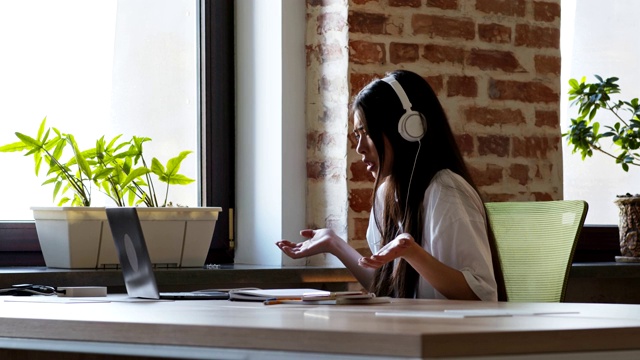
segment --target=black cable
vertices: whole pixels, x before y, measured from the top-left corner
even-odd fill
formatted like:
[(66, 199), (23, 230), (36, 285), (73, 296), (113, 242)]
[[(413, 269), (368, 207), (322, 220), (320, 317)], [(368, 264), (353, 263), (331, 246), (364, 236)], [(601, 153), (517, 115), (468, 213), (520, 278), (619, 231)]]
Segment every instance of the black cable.
[(0, 289), (0, 296), (20, 296), (43, 295), (47, 296), (56, 295), (58, 292), (55, 287), (45, 285), (23, 284), (16, 284), (9, 288)]

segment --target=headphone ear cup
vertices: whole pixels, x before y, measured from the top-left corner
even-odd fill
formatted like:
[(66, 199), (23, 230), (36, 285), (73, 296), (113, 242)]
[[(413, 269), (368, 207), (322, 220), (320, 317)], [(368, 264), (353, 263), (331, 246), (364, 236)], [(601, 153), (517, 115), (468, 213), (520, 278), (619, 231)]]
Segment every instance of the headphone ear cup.
[(426, 133), (426, 121), (424, 117), (420, 112), (414, 111), (408, 111), (400, 118), (398, 125), (398, 131), (401, 136), (407, 141), (412, 142), (420, 141)]

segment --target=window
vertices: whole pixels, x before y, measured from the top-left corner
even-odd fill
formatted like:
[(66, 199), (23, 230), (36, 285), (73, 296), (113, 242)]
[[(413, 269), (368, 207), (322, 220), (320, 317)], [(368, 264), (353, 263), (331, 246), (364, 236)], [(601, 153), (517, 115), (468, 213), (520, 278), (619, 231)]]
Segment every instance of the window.
[[(0, 109), (0, 145), (16, 141), (13, 132), (18, 131), (34, 135), (42, 117), (47, 116), (47, 123), (80, 138), (93, 140), (104, 134), (109, 138), (118, 134), (147, 136), (153, 139), (145, 148), (145, 152), (164, 162), (184, 149), (194, 151), (182, 164), (181, 172), (199, 181), (189, 186), (172, 186), (169, 196), (174, 203), (192, 206), (201, 205), (223, 207), (208, 260), (220, 263), (229, 262), (233, 255), (228, 246), (228, 210), (233, 204), (233, 2), (201, 0), (133, 0), (122, 1), (45, 0), (24, 4), (17, 2), (0, 2), (0, 43), (4, 54), (0, 69), (0, 95), (3, 105)], [(52, 205), (52, 188), (40, 185), (44, 178), (36, 179), (33, 173), (33, 162), (17, 154), (0, 153), (3, 175), (0, 180), (3, 199), (0, 204), (0, 265), (41, 265), (33, 255), (39, 251), (32, 222), (16, 222), (31, 219), (30, 205)], [(90, 142), (79, 144), (86, 148), (93, 146)]]
[[(640, 96), (640, 74), (637, 70), (637, 65), (640, 61), (640, 50), (634, 37), (640, 30), (640, 26), (635, 15), (640, 11), (640, 3), (633, 0), (615, 0), (602, 7), (602, 2), (597, 0), (562, 0), (561, 42), (562, 58), (561, 94), (562, 132), (568, 129), (571, 117), (576, 117), (577, 107), (570, 108), (567, 94), (569, 78), (579, 79), (586, 75), (588, 81), (595, 81), (594, 73), (605, 78), (615, 76), (620, 78), (619, 82), (622, 92), (621, 98), (628, 99)], [(628, 193), (640, 193), (640, 168), (632, 166), (627, 174), (609, 158), (597, 153), (591, 158), (582, 161), (579, 154), (573, 154), (563, 138), (564, 199), (584, 199), (590, 204), (586, 224), (595, 225), (618, 225), (618, 210), (614, 202), (616, 195)]]
[[(153, 155), (163, 163), (183, 150), (194, 151), (182, 163), (181, 172), (191, 178), (197, 179), (199, 157), (198, 144), (199, 86), (198, 59), (198, 1), (188, 0), (159, 2), (152, 0), (121, 1), (43, 0), (35, 2), (0, 2), (0, 33), (4, 34), (3, 54), (13, 54), (4, 58), (0, 73), (0, 98), (4, 99), (0, 112), (0, 142), (4, 144), (16, 141), (15, 130), (34, 137), (42, 119), (46, 116), (48, 125), (73, 134), (82, 149), (94, 148), (96, 139), (103, 135), (109, 140), (120, 133), (127, 139), (133, 135), (149, 137), (153, 140), (144, 144), (148, 162)], [(45, 179), (46, 171), (35, 177), (33, 161), (18, 154), (0, 153), (0, 159), (13, 176), (0, 177), (0, 188), (5, 189), (0, 207), (0, 220), (32, 220), (30, 206), (55, 206), (52, 196), (53, 186), (39, 186)], [(197, 182), (186, 186), (172, 186), (169, 196), (174, 203), (190, 206), (198, 206), (198, 189), (201, 184)], [(92, 186), (92, 205), (99, 206), (112, 203)]]

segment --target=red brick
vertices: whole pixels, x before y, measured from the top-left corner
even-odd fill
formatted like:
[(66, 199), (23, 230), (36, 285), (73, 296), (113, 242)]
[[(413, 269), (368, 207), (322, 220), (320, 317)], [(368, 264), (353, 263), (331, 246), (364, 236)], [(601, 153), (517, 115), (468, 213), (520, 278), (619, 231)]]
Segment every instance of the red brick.
[(316, 131), (312, 131), (314, 132), (308, 132), (307, 135), (307, 149), (317, 149), (318, 147), (318, 132)]
[(484, 107), (474, 106), (464, 110), (466, 121), (480, 124), (486, 126), (513, 124), (524, 124), (526, 120), (521, 110), (488, 108)]
[(412, 22), (413, 34), (426, 34), (430, 36), (435, 36), (447, 39), (454, 38), (469, 40), (473, 40), (475, 37), (475, 24), (472, 20), (466, 19), (461, 19), (438, 16), (419, 14), (415, 14), (412, 18)]
[(497, 24), (478, 24), (478, 35), (480, 40), (491, 43), (511, 43), (512, 30), (510, 27)]
[(394, 64), (407, 63), (413, 63), (419, 59), (419, 44), (407, 44), (391, 42), (389, 50), (390, 62)]
[(556, 19), (560, 19), (561, 13), (561, 8), (559, 3), (543, 2), (534, 1), (533, 4), (534, 15), (534, 19), (538, 21), (551, 22), (555, 21)]
[(445, 62), (450, 62), (454, 64), (464, 64), (465, 52), (463, 49), (455, 47), (428, 44), (424, 46), (424, 52), (423, 57), (430, 62), (437, 64)]
[(343, 2), (343, 0), (307, 0), (307, 6), (315, 7), (322, 6), (328, 6), (339, 3)]
[(488, 186), (496, 184), (501, 182), (503, 178), (503, 168), (500, 166), (492, 164), (488, 164), (485, 169), (481, 170), (477, 168), (469, 166), (469, 170), (472, 178), (476, 186)]
[(560, 123), (559, 116), (557, 111), (547, 111), (537, 110), (535, 113), (535, 121), (536, 127), (541, 127), (545, 126), (553, 128), (558, 128)]
[(473, 154), (474, 146), (474, 139), (471, 135), (467, 134), (458, 134), (460, 135), (455, 135), (455, 139), (458, 147), (463, 155), (471, 155)]
[(448, 10), (454, 10), (458, 9), (458, 0), (427, 0), (427, 4), (426, 2), (427, 7), (433, 7)]
[(476, 0), (476, 10), (486, 13), (500, 14), (501, 15), (523, 17), (525, 16), (526, 4), (526, 0)]
[(371, 201), (372, 189), (351, 189), (349, 192), (349, 206), (353, 211), (357, 212), (361, 212), (370, 211), (372, 205)]
[(524, 82), (504, 80), (497, 80), (491, 79), (489, 82), (489, 98), (497, 100), (515, 100), (527, 103), (534, 103), (538, 102), (547, 103), (555, 103), (559, 102), (559, 94), (544, 84), (533, 82)]
[(306, 59), (306, 65), (308, 68), (311, 64), (313, 58), (317, 58), (316, 50), (314, 46), (310, 45), (305, 45)]
[(551, 74), (560, 75), (561, 67), (561, 60), (559, 57), (553, 56), (536, 55), (534, 58), (536, 72), (540, 74)]
[(366, 240), (366, 235), (369, 223), (369, 218), (366, 218), (356, 217), (353, 219), (354, 223), (354, 232), (352, 240)]
[[(369, 2), (378, 2), (381, 0), (348, 0), (352, 3), (357, 5), (361, 5), (365, 4)], [(341, 0), (342, 3), (345, 0)]]
[(483, 196), (483, 200), (486, 202), (500, 202), (511, 201), (515, 200), (515, 196), (513, 194), (495, 193), (488, 193)]
[(410, 7), (417, 8), (421, 6), (421, 0), (389, 0), (389, 5), (393, 7)]
[(342, 121), (342, 117), (343, 115), (341, 109), (337, 109), (334, 107), (324, 107), (322, 114), (318, 117), (318, 121), (323, 123), (327, 123), (332, 122), (334, 123), (338, 121)]
[(500, 70), (511, 73), (518, 72), (524, 72), (525, 70), (520, 64), (519, 62), (512, 52), (508, 52), (495, 50), (486, 50), (472, 49), (467, 59), (467, 63), (472, 66), (475, 66), (483, 70)]
[(550, 201), (554, 200), (553, 196), (550, 194), (549, 193), (533, 192), (532, 194), (534, 197), (535, 201)]
[(347, 25), (347, 20), (344, 16), (339, 13), (327, 13), (317, 16), (317, 34), (321, 35), (331, 31), (342, 31)]
[[(357, 142), (355, 136), (353, 132), (349, 132), (347, 138), (350, 148), (351, 149), (355, 150), (357, 145)], [(352, 125), (350, 122), (349, 127), (351, 129), (352, 129)]]
[(342, 178), (344, 170), (341, 162), (333, 161), (307, 161), (307, 178), (319, 180), (320, 179), (338, 179)]
[(353, 33), (378, 34), (385, 34), (385, 25), (388, 18), (386, 15), (380, 14), (368, 13), (355, 11), (351, 11), (349, 14), (349, 31)]
[(447, 96), (450, 97), (458, 96), (469, 97), (476, 97), (478, 88), (475, 77), (469, 76), (450, 76), (447, 82)]
[(316, 58), (318, 62), (323, 63), (341, 59), (346, 55), (343, 52), (343, 48), (340, 44), (336, 43), (332, 43), (330, 44), (321, 44), (313, 46), (306, 45), (307, 59), (307, 65), (309, 65), (311, 61), (311, 58)]
[(349, 42), (349, 61), (356, 64), (379, 64), (381, 65), (386, 63), (386, 56), (385, 45), (382, 43), (375, 43), (357, 40)]
[(378, 78), (382, 78), (381, 74), (366, 74), (350, 73), (351, 96), (356, 95), (363, 87), (370, 83), (373, 79)]
[(510, 141), (509, 137), (505, 136), (495, 135), (491, 135), (487, 136), (477, 136), (478, 144), (478, 152), (480, 156), (489, 155), (495, 155), (499, 157), (506, 157), (509, 153)]
[(360, 182), (371, 182), (371, 183), (375, 180), (372, 174), (368, 170), (367, 172), (367, 167), (365, 163), (359, 160), (358, 161), (352, 162), (350, 166), (350, 170), (352, 175), (349, 181)]
[(438, 75), (434, 76), (430, 76), (424, 77), (425, 81), (429, 82), (428, 83), (436, 94), (437, 94), (443, 90), (444, 86), (444, 80), (442, 75)]
[(513, 178), (513, 179), (517, 180), (520, 185), (524, 185), (528, 184), (530, 179), (529, 176), (529, 166), (524, 164), (511, 164), (509, 168), (509, 177)]
[[(336, 139), (337, 135), (327, 132), (320, 132), (314, 131), (307, 134), (307, 149), (316, 151), (321, 152), (328, 148), (334, 147), (339, 142)], [(341, 135), (340, 138), (344, 139)]]
[(524, 24), (518, 24), (516, 27), (515, 46), (524, 46), (534, 48), (550, 48), (559, 49), (560, 39), (560, 29), (558, 28), (544, 27), (532, 26)]
[(530, 137), (518, 138), (512, 138), (512, 157), (520, 157), (536, 159), (547, 159), (550, 152), (557, 152), (561, 140), (557, 137), (528, 136)]

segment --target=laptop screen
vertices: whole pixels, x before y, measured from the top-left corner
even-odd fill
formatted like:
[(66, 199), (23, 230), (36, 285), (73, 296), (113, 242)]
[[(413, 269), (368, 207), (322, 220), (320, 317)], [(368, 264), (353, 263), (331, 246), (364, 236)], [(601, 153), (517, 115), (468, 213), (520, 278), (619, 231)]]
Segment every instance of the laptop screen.
[(151, 262), (137, 212), (135, 208), (120, 207), (116, 208), (107, 208), (106, 211), (119, 260), (121, 265), (127, 292), (130, 297), (146, 298), (151, 299), (159, 299), (159, 293), (153, 270), (153, 266)]

